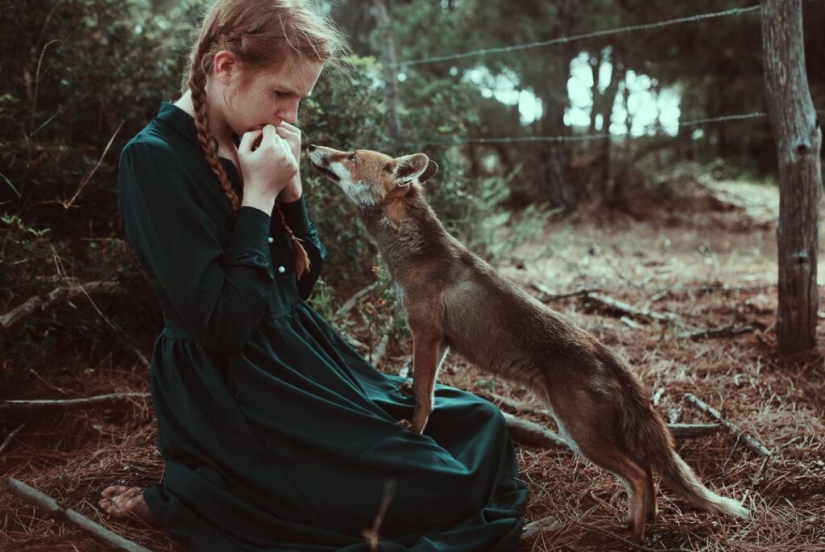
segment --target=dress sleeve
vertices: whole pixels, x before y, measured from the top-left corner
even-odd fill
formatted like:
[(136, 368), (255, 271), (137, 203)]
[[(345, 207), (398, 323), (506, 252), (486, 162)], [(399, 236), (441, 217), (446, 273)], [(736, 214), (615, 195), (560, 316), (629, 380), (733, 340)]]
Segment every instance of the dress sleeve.
[(311, 293), (318, 279), (326, 257), (326, 249), (320, 241), (315, 227), (309, 220), (304, 197), (302, 196), (298, 200), (291, 203), (281, 203), (280, 207), (287, 223), (297, 238), (301, 240), (310, 260), (310, 271), (302, 276), (298, 281), (298, 290), (302, 299), (307, 299)]
[(119, 171), (119, 203), (128, 239), (156, 278), (179, 320), (207, 347), (226, 354), (239, 352), (260, 323), (274, 285), (274, 274), (267, 255), (270, 215), (251, 207), (240, 207), (226, 248), (221, 244), (217, 224), (200, 203), (196, 186), (204, 186), (175, 154), (162, 145), (148, 143), (132, 143), (122, 153)]

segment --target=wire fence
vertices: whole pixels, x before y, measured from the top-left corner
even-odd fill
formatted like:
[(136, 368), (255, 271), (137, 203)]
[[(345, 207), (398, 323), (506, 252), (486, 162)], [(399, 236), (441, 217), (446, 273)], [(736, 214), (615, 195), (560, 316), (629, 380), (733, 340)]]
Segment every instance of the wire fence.
[(644, 30), (657, 29), (679, 24), (694, 22), (709, 19), (743, 14), (758, 10), (761, 6), (757, 5), (752, 7), (730, 9), (718, 12), (708, 13), (645, 24), (640, 24), (604, 30), (595, 31), (573, 36), (504, 47), (499, 47), (439, 56), (432, 56), (424, 58), (404, 61), (389, 65), (393, 67), (402, 67), (440, 62), (479, 56), (512, 52), (578, 41), (592, 38), (616, 35)]
[[(638, 134), (630, 132), (622, 133), (590, 133), (555, 136), (527, 136), (515, 137), (458, 139), (438, 141), (428, 141), (423, 145), (432, 146), (441, 146), (473, 144), (514, 143), (537, 142), (581, 142), (608, 138), (637, 137), (652, 136), (648, 134)], [(765, 112), (754, 112), (745, 114), (739, 114), (691, 120), (665, 126), (669, 128), (676, 127), (677, 129), (700, 126), (705, 124), (762, 118), (766, 118), (769, 114)]]
[[(545, 47), (595, 38), (663, 28), (671, 26), (725, 17), (738, 16), (762, 9), (760, 5), (736, 8), (643, 24), (639, 24), (589, 32), (572, 36), (509, 46), (482, 49), (445, 55), (431, 56), (424, 58), (408, 60), (388, 65), (398, 68), (513, 52)], [(583, 142), (611, 138), (652, 136), (650, 132), (639, 133), (629, 131), (621, 132), (588, 133), (551, 136), (517, 136), (494, 138), (476, 138), (437, 140), (425, 142), (425, 146), (447, 146), (467, 144), (549, 143), (556, 142)], [(677, 133), (679, 129), (726, 122), (768, 118), (768, 112), (753, 112), (752, 113), (734, 114), (683, 121), (667, 125), (657, 124), (647, 129), (675, 129)], [(817, 111), (818, 116), (825, 115), (825, 111)]]

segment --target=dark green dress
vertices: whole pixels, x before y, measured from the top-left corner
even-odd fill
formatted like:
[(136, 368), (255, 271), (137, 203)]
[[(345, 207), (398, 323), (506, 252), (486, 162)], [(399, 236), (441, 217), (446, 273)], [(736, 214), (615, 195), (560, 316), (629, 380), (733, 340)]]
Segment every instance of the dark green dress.
[[(276, 219), (256, 209), (244, 206), (233, 219), (228, 202), (200, 153), (193, 118), (170, 103), (163, 104), (157, 117), (125, 147), (120, 160), (119, 202), (128, 238), (144, 266), (164, 312), (165, 328), (154, 345), (151, 375), (153, 397), (158, 421), (158, 444), (167, 466), (162, 484), (146, 489), (146, 501), (163, 526), (195, 552), (250, 551), (369, 551), (362, 531), (373, 526), (388, 480), (396, 485), (380, 530), (380, 551), (503, 551), (516, 549), (522, 525), (526, 486), (517, 479), (517, 465), (502, 416), (492, 405), (467, 393), (444, 386), (437, 387), (435, 409), (423, 437), (397, 426), (397, 419), (411, 417), (412, 399), (398, 391), (400, 378), (380, 373), (347, 345), (306, 302), (325, 255), (302, 200), (281, 207), (292, 229), (306, 244), (313, 271), (296, 282), (291, 245)], [(222, 159), (232, 182), (240, 189), (238, 174), (231, 162)]]

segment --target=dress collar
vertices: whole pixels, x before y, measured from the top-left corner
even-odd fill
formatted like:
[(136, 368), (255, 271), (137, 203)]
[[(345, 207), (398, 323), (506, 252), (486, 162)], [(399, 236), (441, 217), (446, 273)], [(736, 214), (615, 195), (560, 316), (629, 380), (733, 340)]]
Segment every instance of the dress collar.
[(196, 145), (199, 145), (196, 126), (193, 117), (172, 103), (167, 101), (163, 101), (156, 118), (164, 123), (186, 139)]

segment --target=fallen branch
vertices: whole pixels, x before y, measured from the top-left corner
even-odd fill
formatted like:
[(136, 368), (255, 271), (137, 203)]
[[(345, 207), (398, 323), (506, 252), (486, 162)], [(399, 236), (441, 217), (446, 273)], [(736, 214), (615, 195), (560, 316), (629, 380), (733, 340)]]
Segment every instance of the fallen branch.
[(4, 314), (0, 316), (0, 327), (6, 331), (37, 310), (42, 310), (61, 301), (70, 301), (82, 294), (103, 293), (112, 293), (121, 289), (117, 282), (107, 281), (93, 281), (85, 284), (59, 287), (47, 294), (33, 297)]
[(387, 347), (389, 340), (389, 334), (385, 334), (379, 341), (377, 345), (371, 355), (372, 361), (373, 366), (377, 367), (383, 359), (385, 355)]
[(506, 422), (509, 433), (514, 440), (524, 444), (544, 448), (548, 448), (558, 446), (563, 446), (569, 448), (568, 442), (557, 434), (534, 422), (527, 421), (505, 412), (502, 412)]
[(35, 409), (42, 410), (60, 408), (95, 408), (100, 406), (115, 405), (133, 399), (147, 399), (151, 397), (150, 393), (132, 392), (118, 393), (75, 399), (39, 400), (12, 400), (0, 401), (0, 411), (5, 410), (17, 409), (24, 410)]
[(558, 529), (561, 525), (561, 522), (555, 516), (549, 516), (533, 521), (525, 525), (522, 530), (521, 539), (530, 539), (546, 530), (551, 531)]
[(531, 282), (530, 286), (537, 291), (542, 294), (538, 299), (544, 303), (557, 300), (580, 296), (587, 296), (592, 293), (600, 291), (600, 288), (586, 288), (571, 292), (561, 294), (557, 294), (539, 282)]
[(734, 325), (727, 326), (702, 330), (691, 332), (686, 332), (678, 335), (678, 338), (683, 339), (699, 340), (705, 338), (710, 338), (731, 337), (751, 332), (756, 329), (751, 325), (737, 327)]
[(678, 316), (672, 313), (660, 313), (646, 309), (637, 309), (629, 304), (612, 298), (607, 296), (595, 293), (590, 293), (585, 296), (595, 302), (603, 305), (613, 310), (621, 312), (625, 314), (639, 318), (651, 319), (671, 323), (678, 325), (682, 325)]
[(701, 410), (709, 414), (718, 420), (724, 426), (736, 435), (738, 439), (742, 440), (760, 455), (767, 458), (772, 456), (772, 452), (763, 445), (755, 438), (748, 434), (737, 426), (732, 422), (722, 416), (720, 412), (710, 406), (691, 393), (686, 393), (685, 399)]
[(345, 302), (339, 310), (335, 313), (334, 318), (338, 319), (344, 316), (357, 305), (357, 303), (379, 285), (381, 281), (377, 281), (355, 293), (350, 299)]
[(63, 508), (53, 499), (37, 490), (11, 477), (4, 477), (0, 482), (2, 486), (7, 488), (11, 493), (31, 504), (48, 512), (57, 519), (70, 521), (109, 545), (119, 550), (124, 550), (128, 552), (151, 552), (147, 549), (120, 536), (73, 510)]
[[(515, 415), (522, 415), (522, 414), (539, 416), (547, 420), (553, 420), (552, 414), (547, 410), (543, 410), (502, 396), (494, 393), (489, 393), (475, 390), (474, 394), (489, 401), (503, 409)], [(722, 428), (721, 424), (715, 423), (685, 424), (687, 423), (673, 423), (667, 425), (668, 429), (675, 438), (685, 439), (692, 438), (696, 438), (717, 432)], [(532, 426), (526, 430), (532, 430)], [(540, 424), (534, 424), (540, 427)]]

